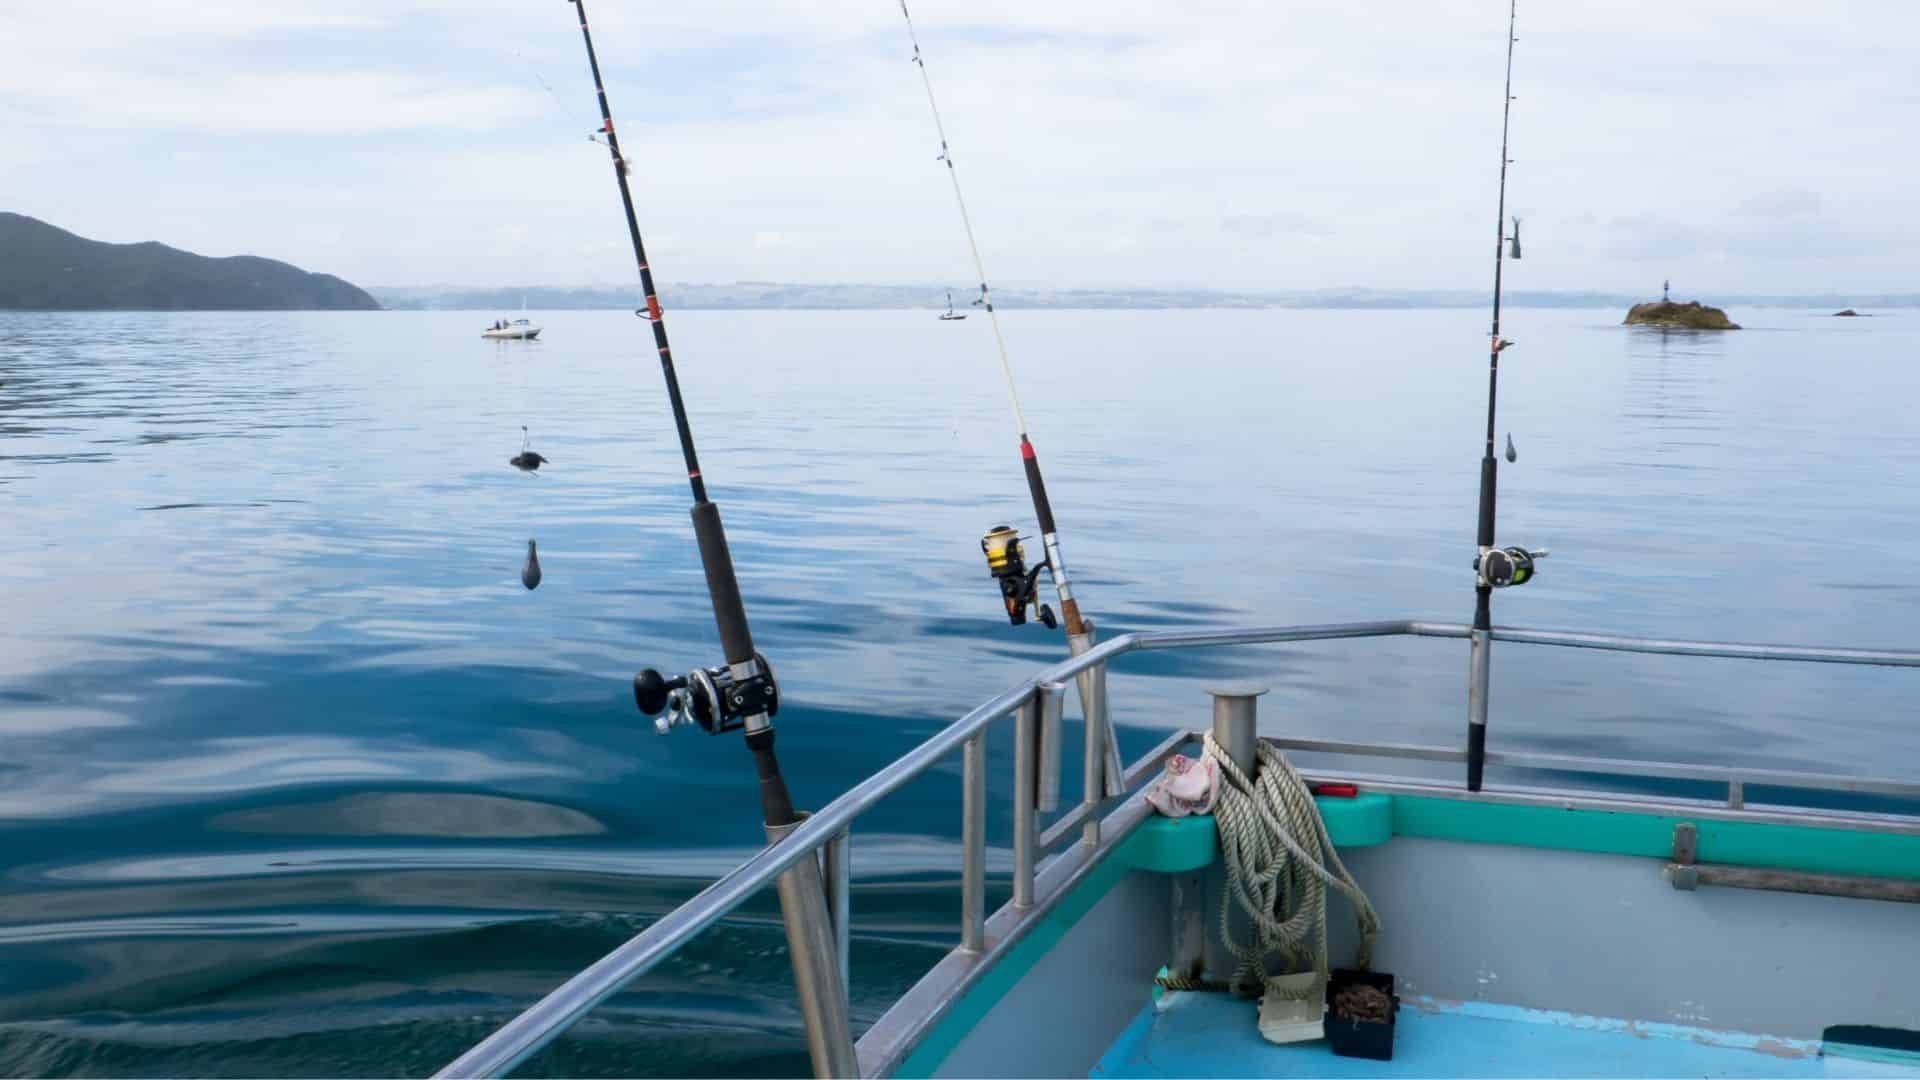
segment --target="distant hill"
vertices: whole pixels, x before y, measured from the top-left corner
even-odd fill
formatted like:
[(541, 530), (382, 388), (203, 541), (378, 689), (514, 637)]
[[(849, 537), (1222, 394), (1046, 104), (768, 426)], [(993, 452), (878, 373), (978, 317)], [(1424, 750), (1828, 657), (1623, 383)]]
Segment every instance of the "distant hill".
[(114, 244), (89, 240), (28, 216), (0, 211), (0, 310), (378, 310), (381, 306), (370, 294), (337, 277), (305, 271), (286, 263), (254, 256), (209, 258), (153, 242)]

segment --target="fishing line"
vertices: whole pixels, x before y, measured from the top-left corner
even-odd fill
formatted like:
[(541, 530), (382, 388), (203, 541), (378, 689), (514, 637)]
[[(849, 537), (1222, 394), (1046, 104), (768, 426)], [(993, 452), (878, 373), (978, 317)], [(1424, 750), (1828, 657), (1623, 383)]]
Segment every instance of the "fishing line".
[(532, 59), (517, 49), (510, 48), (509, 52), (522, 66), (527, 73), (546, 93), (552, 100), (556, 109), (570, 113), (571, 109), (554, 88), (539, 72)]
[[(926, 63), (906, 0), (899, 0), (901, 10), (940, 143), (939, 161), (945, 164), (979, 283), (980, 296), (973, 304), (983, 308), (990, 323), (1006, 389), (1018, 431), (1020, 453), (1044, 548), (1043, 562), (1028, 571), (1017, 531), (1007, 526), (995, 526), (980, 540), (991, 574), (998, 580), (1011, 625), (1024, 624), (1029, 606), (1049, 629), (1057, 625), (1050, 609), (1035, 599), (1036, 578), (1043, 569), (1050, 573), (1061, 607), (1061, 617), (1072, 654), (1078, 656), (1094, 646), (1093, 625), (1083, 618), (1062, 556), (1053, 512), (1019, 398), (1004, 336), (991, 296), (986, 271)], [(1106, 725), (1104, 785), (1109, 794), (1121, 793), (1121, 765), (1106, 714), (1103, 685), (1098, 675), (1082, 672), (1077, 682), (1086, 721)]]

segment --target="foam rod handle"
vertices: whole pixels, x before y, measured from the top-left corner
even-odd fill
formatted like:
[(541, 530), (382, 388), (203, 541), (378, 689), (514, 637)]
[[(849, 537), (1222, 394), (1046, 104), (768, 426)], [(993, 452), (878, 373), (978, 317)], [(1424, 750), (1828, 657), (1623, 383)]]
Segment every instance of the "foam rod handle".
[(699, 501), (692, 506), (691, 515), (709, 589), (712, 606), (725, 658), (730, 665), (753, 660), (755, 652), (744, 607), (717, 505), (709, 501)]
[(1482, 787), (1485, 751), (1486, 728), (1484, 724), (1468, 723), (1468, 772), (1467, 787), (1470, 792), (1479, 792)]
[(797, 820), (792, 801), (774, 753), (774, 732), (771, 727), (745, 735), (746, 742), (753, 754), (759, 779), (759, 786), (765, 824), (771, 828), (790, 824)]

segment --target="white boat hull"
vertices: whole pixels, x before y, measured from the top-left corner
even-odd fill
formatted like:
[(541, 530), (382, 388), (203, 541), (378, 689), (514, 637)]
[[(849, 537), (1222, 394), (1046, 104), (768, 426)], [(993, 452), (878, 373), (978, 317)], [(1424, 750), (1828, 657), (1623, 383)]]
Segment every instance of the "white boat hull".
[(483, 331), (481, 336), (486, 339), (503, 340), (530, 340), (536, 338), (540, 332), (540, 327), (511, 327), (506, 329)]

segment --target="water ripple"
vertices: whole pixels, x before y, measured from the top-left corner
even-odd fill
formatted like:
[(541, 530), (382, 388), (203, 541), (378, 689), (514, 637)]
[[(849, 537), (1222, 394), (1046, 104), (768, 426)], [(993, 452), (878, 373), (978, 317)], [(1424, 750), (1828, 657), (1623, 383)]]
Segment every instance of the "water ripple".
[[(465, 313), (0, 315), (0, 504), (11, 538), (0, 580), (0, 1074), (378, 1075), (424, 1073), (758, 846), (753, 776), (735, 739), (653, 739), (626, 686), (637, 667), (682, 671), (718, 656), (673, 428), (630, 314), (554, 313), (538, 351), (487, 346)], [(1009, 312), (1028, 411), (1081, 595), (1105, 634), (1232, 622), (1466, 616), (1485, 381), (1479, 312)], [(1908, 535), (1920, 509), (1915, 319), (1833, 328), (1791, 312), (1740, 312), (1750, 331), (1720, 336), (1625, 332), (1602, 313), (1519, 309), (1510, 316), (1529, 353), (1502, 369), (1500, 422), (1521, 452), (1501, 473), (1501, 540), (1553, 548), (1538, 583), (1501, 594), (1498, 619), (1690, 637), (1909, 645), (1920, 568)], [(694, 312), (676, 316), (676, 350), (711, 492), (723, 508), (759, 646), (780, 665), (783, 763), (802, 804), (816, 807), (1063, 649), (1056, 632), (1006, 625), (976, 541), (1002, 520), (1033, 531), (1023, 476), (990, 349), (915, 312)], [(1513, 649), (1495, 664), (1492, 738), (1499, 747), (1885, 774), (1920, 760), (1909, 675)], [(1262, 715), (1296, 734), (1450, 743), (1460, 731), (1467, 657), (1457, 642), (1362, 641), (1128, 658), (1112, 678), (1128, 748), (1203, 722), (1210, 680), (1253, 677), (1273, 686)], [(782, 1074), (804, 1066), (771, 899), (761, 898), (529, 1067), (532, 1074)], [(959, 778), (949, 767), (907, 785), (856, 840), (855, 1011), (868, 1021), (952, 939)], [(532, 477), (507, 467), (525, 424), (552, 465)], [(528, 538), (539, 540), (546, 583), (528, 593), (517, 574)], [(1005, 739), (990, 746), (1001, 790)]]

